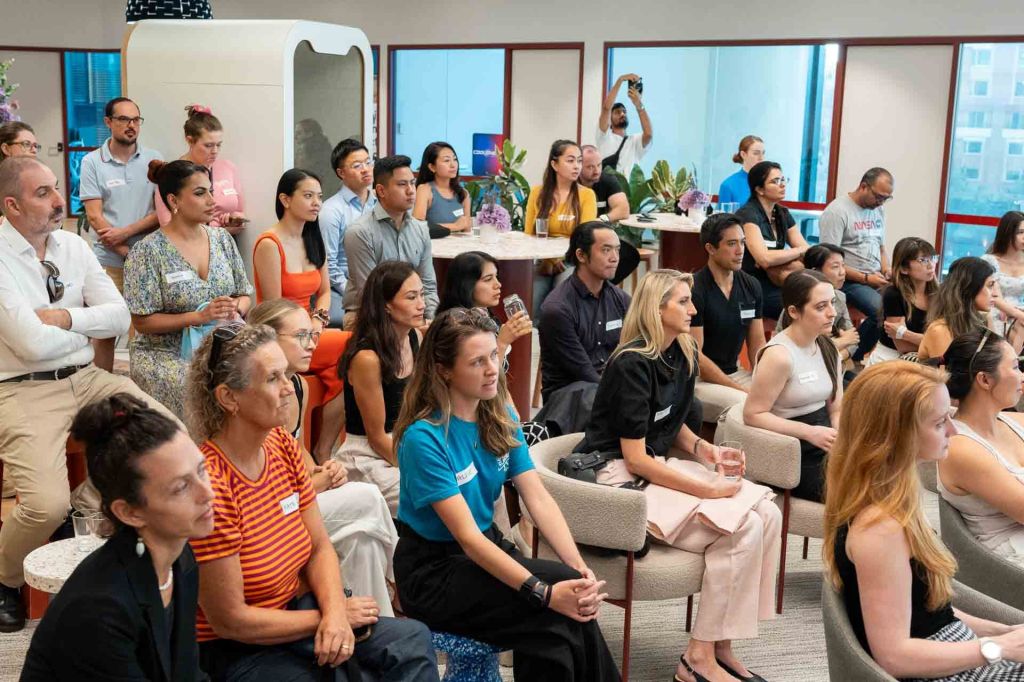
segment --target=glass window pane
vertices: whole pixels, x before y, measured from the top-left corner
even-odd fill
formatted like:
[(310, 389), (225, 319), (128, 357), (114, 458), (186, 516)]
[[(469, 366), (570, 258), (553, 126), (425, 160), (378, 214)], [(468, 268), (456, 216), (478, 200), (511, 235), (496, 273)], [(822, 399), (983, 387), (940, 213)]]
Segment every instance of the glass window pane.
[(957, 86), (957, 96), (949, 171), (946, 209), (947, 213), (998, 217), (1008, 210), (1016, 208), (1021, 190), (1018, 179), (1021, 168), (1019, 159), (1009, 160), (1024, 154), (1024, 81), (1023, 44), (1011, 43), (962, 44)]
[(942, 263), (943, 275), (948, 271), (949, 267), (956, 259), (966, 256), (975, 256), (979, 257), (986, 253), (994, 238), (996, 229), (994, 226), (984, 226), (955, 223), (946, 223), (944, 230)]
[(70, 200), (69, 212), (74, 215), (80, 214), (82, 210), (79, 193), (80, 166), (89, 149), (99, 146), (110, 133), (102, 120), (106, 102), (121, 95), (120, 53), (95, 52), (64, 52), (65, 99), (68, 149), (65, 156), (70, 180), (67, 195)]
[(424, 149), (432, 141), (443, 140), (453, 145), (459, 158), (461, 175), (470, 175), (472, 168), (472, 137), (476, 133), (501, 135), (504, 129), (505, 49), (452, 49), (448, 50), (397, 50), (393, 53), (394, 133), (394, 153), (412, 157), (414, 167), (418, 166)]
[[(672, 169), (696, 166), (701, 189), (717, 194), (721, 181), (739, 168), (731, 160), (740, 139), (751, 133), (765, 140), (766, 158), (780, 163), (791, 180), (789, 199), (820, 202), (825, 201), (831, 130), (832, 110), (838, 47), (834, 45), (806, 45), (802, 46), (631, 47), (609, 49), (609, 84), (625, 73), (638, 73), (644, 80), (643, 99), (654, 129), (654, 138), (640, 165), (648, 174), (656, 161), (666, 159)], [(630, 132), (639, 132), (639, 123), (623, 89), (619, 93), (630, 117)], [(584, 132), (584, 142), (592, 142), (593, 132)]]

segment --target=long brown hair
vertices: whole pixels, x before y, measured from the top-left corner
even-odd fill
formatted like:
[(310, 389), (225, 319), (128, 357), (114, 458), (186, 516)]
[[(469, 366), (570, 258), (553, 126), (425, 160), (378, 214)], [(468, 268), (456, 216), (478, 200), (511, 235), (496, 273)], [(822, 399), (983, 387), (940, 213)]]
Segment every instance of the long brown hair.
[[(496, 334), (496, 326), (483, 310), (475, 309), (453, 308), (439, 314), (431, 324), (423, 340), (415, 368), (404, 393), (402, 407), (393, 428), (393, 441), (396, 454), (405, 430), (418, 420), (426, 420), (435, 424), (444, 424), (447, 429), (452, 413), (450, 390), (438, 367), (452, 368), (466, 339), (480, 333)], [(501, 457), (520, 444), (516, 437), (517, 424), (508, 411), (511, 400), (504, 373), (499, 371), (497, 395), (493, 398), (480, 401), (477, 410), (477, 426), (481, 445), (497, 457)]]
[(867, 368), (851, 383), (847, 398), (843, 401), (837, 439), (826, 461), (825, 508), (823, 558), (827, 575), (837, 590), (842, 588), (842, 580), (836, 567), (835, 556), (837, 533), (869, 507), (881, 512), (872, 522), (889, 516), (903, 528), (913, 558), (923, 567), (928, 588), (927, 608), (932, 611), (949, 602), (952, 594), (951, 580), (956, 570), (956, 561), (929, 526), (921, 507), (921, 486), (916, 465), (920, 423), (931, 409), (934, 390), (945, 382), (947, 374), (935, 368), (901, 360), (893, 360)]
[[(562, 156), (569, 147), (580, 148), (575, 141), (561, 139), (555, 141), (550, 150), (547, 164), (544, 174), (537, 205), (539, 218), (549, 219), (551, 213), (555, 208), (555, 192), (557, 188), (557, 174), (551, 164)], [(579, 181), (572, 183), (569, 195), (569, 205), (578, 225), (581, 213), (579, 195)]]
[[(933, 246), (926, 240), (916, 237), (906, 237), (899, 240), (894, 247), (892, 263), (893, 285), (899, 292), (906, 306), (906, 316), (909, 320), (914, 308), (915, 284), (909, 273), (902, 272), (903, 267), (909, 270), (912, 260), (924, 256), (935, 256), (936, 252)], [(929, 303), (938, 289), (937, 278), (933, 279), (925, 284), (925, 292), (926, 298)]]
[(378, 356), (383, 384), (394, 382), (402, 367), (402, 349), (405, 339), (399, 337), (386, 307), (398, 294), (404, 284), (416, 271), (408, 261), (382, 261), (371, 271), (364, 284), (351, 340), (338, 364), (338, 376), (344, 381), (348, 380), (348, 372), (353, 358), (360, 350), (371, 350)]
[[(792, 306), (801, 311), (809, 302), (812, 290), (820, 283), (831, 284), (824, 274), (816, 270), (806, 269), (790, 274), (783, 283), (781, 292), (783, 309), (790, 319), (794, 319), (788, 313), (788, 308)], [(830, 399), (835, 399), (841, 379), (840, 374), (839, 352), (835, 345), (827, 335), (820, 334), (815, 337), (815, 342), (821, 354), (832, 384), (832, 390)]]
[(953, 262), (928, 311), (928, 324), (942, 319), (953, 338), (987, 326), (986, 315), (976, 309), (974, 299), (985, 285), (987, 279), (995, 273), (994, 267), (983, 259), (971, 256), (965, 256)]

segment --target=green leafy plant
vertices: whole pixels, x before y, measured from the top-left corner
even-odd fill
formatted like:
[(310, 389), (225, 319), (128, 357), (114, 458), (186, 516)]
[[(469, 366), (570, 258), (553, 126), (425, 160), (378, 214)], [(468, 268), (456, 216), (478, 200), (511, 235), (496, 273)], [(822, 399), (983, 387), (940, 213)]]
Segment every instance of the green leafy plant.
[(466, 186), (471, 196), (471, 204), (474, 214), (489, 199), (502, 206), (509, 214), (513, 230), (520, 231), (524, 229), (526, 206), (531, 187), (521, 172), (527, 154), (526, 150), (517, 149), (509, 140), (505, 140), (501, 147), (494, 148), (499, 162), (499, 170), (497, 174), (485, 179), (468, 182)]
[[(616, 177), (620, 186), (627, 197), (630, 213), (637, 214), (655, 206), (656, 201), (651, 192), (648, 181), (639, 165), (633, 165), (628, 181), (624, 175), (611, 167), (606, 168)], [(621, 239), (625, 240), (637, 248), (641, 246), (643, 230), (639, 228), (634, 228), (618, 225), (616, 231)]]
[(648, 181), (649, 190), (656, 203), (656, 210), (664, 212), (675, 212), (679, 200), (686, 191), (694, 187), (696, 172), (691, 175), (685, 168), (680, 168), (677, 173), (673, 175), (666, 160), (658, 160), (652, 169), (651, 177)]

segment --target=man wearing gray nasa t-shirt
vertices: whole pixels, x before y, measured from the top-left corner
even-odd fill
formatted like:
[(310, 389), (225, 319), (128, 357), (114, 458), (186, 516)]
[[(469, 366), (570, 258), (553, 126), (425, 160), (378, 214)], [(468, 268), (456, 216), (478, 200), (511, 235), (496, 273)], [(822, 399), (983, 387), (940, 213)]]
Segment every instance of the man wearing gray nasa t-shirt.
[(878, 318), (881, 302), (880, 290), (889, 284), (891, 279), (891, 267), (884, 243), (885, 231), (885, 216), (883, 204), (892, 198), (894, 181), (890, 172), (883, 168), (877, 167), (868, 170), (863, 176), (856, 190), (834, 200), (826, 207), (819, 220), (821, 243), (832, 243), (845, 249), (846, 280), (842, 287), (848, 303), (863, 313), (866, 317), (859, 329), (860, 343), (851, 358), (860, 362), (877, 342), (880, 334), (880, 322)]

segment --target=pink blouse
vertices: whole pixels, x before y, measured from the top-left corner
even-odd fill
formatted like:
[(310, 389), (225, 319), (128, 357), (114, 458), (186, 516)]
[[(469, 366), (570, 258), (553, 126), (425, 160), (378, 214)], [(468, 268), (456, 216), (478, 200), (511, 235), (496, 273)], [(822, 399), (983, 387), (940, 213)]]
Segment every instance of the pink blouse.
[[(244, 212), (244, 203), (241, 184), (236, 167), (232, 162), (219, 157), (211, 166), (212, 180), (212, 191), (216, 204), (216, 210), (214, 218), (208, 224), (215, 227), (222, 227), (227, 215), (233, 212)], [(160, 227), (171, 221), (171, 213), (164, 203), (157, 188), (154, 202)]]

